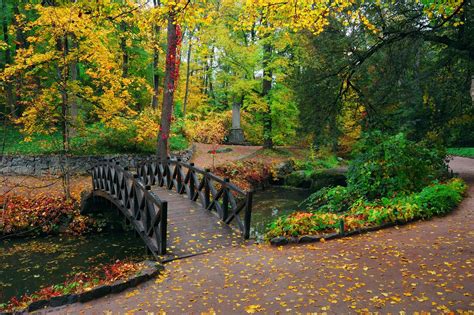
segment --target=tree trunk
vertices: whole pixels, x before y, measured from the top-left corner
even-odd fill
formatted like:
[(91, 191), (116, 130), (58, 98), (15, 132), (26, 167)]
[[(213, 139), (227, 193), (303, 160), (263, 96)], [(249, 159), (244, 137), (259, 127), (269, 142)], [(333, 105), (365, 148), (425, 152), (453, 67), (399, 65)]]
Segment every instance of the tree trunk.
[[(159, 86), (160, 82), (159, 81), (160, 79), (158, 67), (159, 65), (159, 52), (157, 46), (159, 43), (161, 28), (159, 25), (155, 24), (153, 28), (154, 34), (153, 33), (154, 38), (153, 53), (153, 87), (152, 104), (152, 108), (156, 109), (158, 106)], [(160, 1), (154, 0), (153, 3), (155, 8), (160, 6)]]
[(190, 63), (191, 59), (192, 41), (192, 37), (193, 33), (191, 31), (189, 38), (188, 48), (187, 55), (187, 62), (186, 77), (185, 90), (185, 94), (183, 104), (183, 117), (186, 117), (186, 112), (189, 94), (190, 74)]
[(57, 68), (58, 82), (60, 82), (61, 108), (61, 121), (62, 143), (62, 154), (61, 154), (63, 161), (62, 165), (63, 167), (63, 186), (66, 198), (66, 199), (70, 200), (70, 177), (68, 156), (70, 151), (69, 134), (69, 128), (68, 124), (69, 120), (69, 113), (67, 85), (69, 77), (69, 67), (66, 62), (68, 53), (68, 40), (66, 35), (62, 38), (57, 39), (56, 44), (58, 51), (62, 52), (63, 57), (62, 66), (58, 65)]
[(174, 16), (171, 15), (168, 19), (167, 34), (167, 42), (166, 65), (164, 81), (164, 91), (161, 116), (161, 122), (158, 137), (157, 155), (163, 162), (168, 156), (169, 150), (169, 146), (168, 139), (169, 141), (171, 123), (173, 108), (174, 94), (177, 76), (177, 47), (178, 43), (177, 26), (175, 23)]
[(210, 98), (214, 101), (215, 100), (215, 96), (213, 86), (213, 72), (214, 66), (213, 68), (214, 62), (214, 46), (211, 46), (211, 52), (209, 64), (209, 77), (208, 81), (209, 87), (208, 94)]
[[(16, 117), (16, 109), (13, 91), (13, 86), (9, 79), (5, 84), (6, 102), (6, 108), (10, 108), (10, 114), (12, 118)], [(7, 18), (7, 12), (5, 0), (2, 0), (2, 10), (4, 15), (2, 20), (3, 38), (4, 42), (8, 45), (9, 41), (8, 27)], [(5, 66), (11, 65), (12, 61), (12, 57), (10, 48), (8, 47), (5, 51)]]
[[(71, 99), (69, 109), (70, 122), (69, 135), (72, 137), (76, 136), (77, 132), (78, 122), (78, 110), (77, 97), (71, 95)], [(75, 60), (71, 63), (70, 68), (70, 77), (71, 81), (75, 81), (78, 80), (78, 62), (79, 61)], [(73, 35), (71, 39), (71, 46), (76, 49), (77, 48), (77, 44), (76, 40)]]
[[(12, 23), (16, 29), (16, 36), (15, 34), (16, 40), (15, 39), (16, 48), (15, 46), (16, 52), (20, 48), (28, 48), (29, 44), (27, 40), (26, 41), (26, 36), (22, 25), (19, 24), (15, 17), (20, 14), (19, 1), (13, 1), (14, 4), (13, 7)], [(24, 85), (24, 81), (21, 75), (16, 78), (15, 83), (15, 93), (14, 97), (17, 117), (21, 115), (19, 106), (16, 104), (21, 104), (22, 94), (21, 94)]]
[(270, 65), (272, 54), (273, 48), (271, 44), (265, 43), (263, 46), (263, 74), (262, 91), (262, 95), (266, 100), (267, 104), (267, 108), (264, 113), (263, 120), (263, 130), (264, 142), (263, 144), (264, 148), (273, 148), (272, 132), (271, 105), (270, 101), (269, 96), (272, 86), (272, 81), (273, 73)]
[(128, 77), (129, 63), (129, 56), (126, 43), (126, 36), (125, 36), (127, 29), (127, 25), (125, 21), (121, 21), (120, 25), (120, 29), (122, 33), (121, 36), (120, 46), (122, 53), (122, 77), (124, 78)]

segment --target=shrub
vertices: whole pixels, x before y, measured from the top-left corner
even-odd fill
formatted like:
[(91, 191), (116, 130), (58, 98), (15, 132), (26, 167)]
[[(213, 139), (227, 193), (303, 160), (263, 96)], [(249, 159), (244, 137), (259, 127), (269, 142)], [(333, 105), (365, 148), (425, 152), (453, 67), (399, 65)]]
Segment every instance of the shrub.
[(0, 199), (3, 199), (4, 208), (1, 212), (0, 221), (0, 233), (7, 235), (33, 230), (38, 230), (44, 233), (57, 233), (62, 225), (67, 226), (66, 232), (72, 234), (79, 235), (90, 231), (96, 223), (92, 218), (80, 215), (77, 207), (77, 203), (73, 200), (67, 200), (63, 197), (54, 197), (40, 194), (32, 198), (27, 198), (19, 196), (7, 196)]
[(444, 160), (445, 152), (429, 148), (423, 143), (418, 143), (408, 140), (403, 133), (392, 136), (386, 136), (379, 132), (373, 132), (361, 140), (356, 149), (356, 155), (349, 168), (348, 175), (348, 186), (353, 193), (370, 200), (401, 193), (417, 192), (432, 181), (441, 177), (447, 168)]
[(200, 143), (215, 144), (219, 144), (223, 143), (228, 132), (229, 119), (225, 113), (210, 113), (204, 118), (189, 120), (185, 121), (185, 129), (186, 137), (191, 141)]
[(424, 210), (421, 216), (428, 218), (434, 215), (442, 215), (448, 212), (462, 200), (462, 194), (467, 188), (466, 184), (461, 180), (455, 179), (444, 185), (436, 184), (426, 187), (417, 195), (415, 197), (415, 201)]
[(317, 214), (308, 212), (296, 212), (289, 215), (280, 217), (270, 224), (269, 229), (266, 234), (266, 238), (269, 239), (279, 236), (295, 237), (301, 235), (306, 235), (324, 231), (333, 231), (336, 227), (338, 223), (339, 217), (338, 215), (329, 213), (321, 213)]
[(224, 165), (217, 166), (213, 171), (213, 173), (220, 177), (224, 178), (228, 178), (236, 185), (240, 188), (244, 190), (249, 190), (253, 187), (271, 178), (272, 174), (271, 168), (267, 165), (261, 162), (249, 160), (244, 160), (246, 161), (241, 161), (228, 163)]
[(348, 210), (352, 202), (352, 197), (349, 192), (347, 188), (342, 186), (338, 186), (334, 187), (325, 187), (316, 192), (311, 195), (306, 199), (299, 205), (301, 208), (305, 208), (309, 210), (316, 210), (322, 212), (327, 212), (332, 213), (343, 212)]

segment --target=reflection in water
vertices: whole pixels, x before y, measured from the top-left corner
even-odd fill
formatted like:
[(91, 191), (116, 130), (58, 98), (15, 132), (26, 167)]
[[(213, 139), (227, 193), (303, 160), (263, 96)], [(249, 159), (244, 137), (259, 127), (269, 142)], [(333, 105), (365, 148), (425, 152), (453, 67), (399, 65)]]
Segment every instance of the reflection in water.
[(114, 229), (99, 234), (82, 237), (54, 236), (19, 239), (0, 242), (0, 304), (7, 301), (13, 296), (19, 296), (25, 293), (31, 293), (45, 286), (62, 283), (66, 279), (68, 274), (88, 270), (92, 267), (101, 264), (111, 263), (119, 259), (129, 258), (135, 261), (140, 261), (146, 258), (145, 246), (140, 238), (135, 237), (133, 232)]
[(311, 194), (309, 190), (286, 187), (272, 187), (262, 191), (255, 192), (252, 208), (251, 237), (255, 237), (259, 241), (263, 241), (263, 235), (268, 224), (272, 222), (278, 216), (291, 213), (298, 209), (297, 205)]

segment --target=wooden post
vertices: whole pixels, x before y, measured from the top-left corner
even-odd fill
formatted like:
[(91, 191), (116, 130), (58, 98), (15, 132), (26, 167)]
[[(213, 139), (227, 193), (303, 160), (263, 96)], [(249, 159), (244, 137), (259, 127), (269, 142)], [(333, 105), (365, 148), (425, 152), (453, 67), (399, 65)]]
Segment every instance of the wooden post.
[(182, 185), (181, 167), (181, 163), (180, 165), (181, 160), (179, 157), (177, 160), (176, 166), (176, 170), (175, 170), (177, 174), (177, 191), (180, 195), (182, 193), (182, 189), (183, 183)]
[(245, 210), (244, 223), (244, 237), (245, 239), (249, 239), (250, 235), (251, 212), (252, 208), (253, 192), (254, 191), (249, 191), (247, 194), (246, 206)]
[[(190, 169), (189, 187), (190, 195), (189, 194), (189, 199), (192, 200), (194, 199), (195, 191), (195, 184), (194, 179), (195, 173), (193, 169)], [(190, 163), (191, 167), (194, 167), (194, 163)]]
[[(228, 209), (229, 199), (228, 195), (229, 191), (226, 184), (224, 184), (223, 190), (224, 188), (223, 197), (223, 215), (222, 220), (224, 221), (227, 219), (228, 215)], [(224, 178), (224, 182), (227, 183), (231, 182), (230, 181), (229, 178)]]
[(98, 189), (97, 185), (95, 184), (95, 180), (93, 179), (95, 179), (97, 175), (96, 176), (97, 170), (96, 172), (97, 167), (95, 165), (92, 169), (92, 174), (91, 179), (92, 177), (92, 183), (93, 191)]
[(161, 255), (162, 255), (166, 254), (167, 238), (167, 211), (168, 213), (167, 201), (163, 201), (161, 205), (160, 222), (160, 230), (159, 228), (160, 236), (159, 251)]
[(210, 186), (209, 188), (210, 183), (209, 181), (208, 174), (210, 171), (211, 170), (207, 168), (205, 169), (204, 180), (205, 200), (205, 204), (204, 206), (206, 210), (210, 204)]
[(344, 223), (344, 219), (341, 218), (339, 222), (339, 233), (340, 235), (344, 235), (345, 234)]
[(170, 165), (170, 157), (167, 157), (165, 164), (166, 180), (167, 189), (171, 189), (171, 182)]

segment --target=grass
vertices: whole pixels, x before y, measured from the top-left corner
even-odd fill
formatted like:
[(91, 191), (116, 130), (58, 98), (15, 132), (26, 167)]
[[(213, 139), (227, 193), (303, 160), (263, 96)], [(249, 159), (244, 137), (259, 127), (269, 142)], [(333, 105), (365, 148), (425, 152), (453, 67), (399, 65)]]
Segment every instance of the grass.
[(461, 148), (448, 148), (447, 152), (451, 155), (467, 157), (474, 158), (474, 147), (463, 147)]
[[(154, 139), (147, 144), (137, 143), (133, 138), (133, 134), (123, 133), (119, 133), (109, 130), (98, 124), (88, 126), (74, 137), (71, 138), (71, 153), (74, 155), (93, 155), (116, 154), (132, 153), (143, 154), (155, 154)], [(18, 128), (11, 126), (4, 127), (0, 125), (0, 153), (8, 154), (38, 155), (60, 153), (62, 146), (62, 137), (60, 132), (55, 132), (48, 135), (40, 134), (36, 134), (31, 137), (31, 141), (25, 141), (25, 138)], [(171, 150), (182, 150), (188, 147), (188, 143), (184, 136), (179, 135), (170, 138), (170, 144)]]

